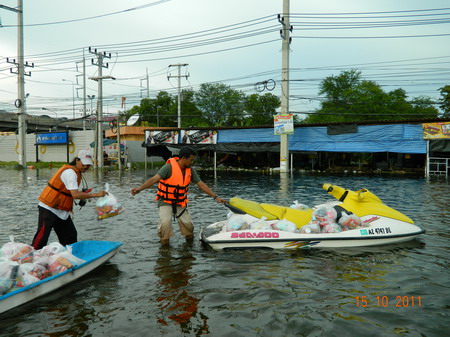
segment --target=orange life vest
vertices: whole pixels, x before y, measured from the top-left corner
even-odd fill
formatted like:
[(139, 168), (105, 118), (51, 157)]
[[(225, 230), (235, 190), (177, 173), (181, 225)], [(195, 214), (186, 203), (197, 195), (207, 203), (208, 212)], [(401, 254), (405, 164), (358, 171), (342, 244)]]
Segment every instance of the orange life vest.
[(77, 167), (70, 165), (63, 165), (53, 176), (48, 182), (48, 185), (44, 189), (41, 194), (39, 198), (40, 201), (53, 208), (62, 210), (70, 212), (73, 208), (73, 198), (70, 192), (63, 183), (61, 179), (61, 175), (64, 171), (68, 169), (72, 169), (76, 172), (77, 176), (77, 181), (79, 185), (81, 181), (81, 173)]
[(166, 163), (171, 165), (172, 172), (170, 177), (164, 180), (160, 180), (157, 193), (156, 200), (162, 199), (166, 203), (179, 205), (183, 207), (187, 206), (188, 200), (187, 195), (192, 173), (190, 168), (186, 168), (185, 171), (184, 177), (181, 169), (177, 161), (177, 156), (172, 158), (168, 159)]

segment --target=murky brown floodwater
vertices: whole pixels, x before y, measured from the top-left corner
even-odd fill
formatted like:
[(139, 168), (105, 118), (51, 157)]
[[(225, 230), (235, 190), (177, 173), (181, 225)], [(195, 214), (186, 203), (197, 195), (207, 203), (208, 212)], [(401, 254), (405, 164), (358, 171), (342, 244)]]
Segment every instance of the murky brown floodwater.
[[(169, 248), (161, 249), (156, 234), (157, 215), (153, 189), (131, 198), (129, 190), (144, 181), (144, 171), (125, 172), (119, 180), (118, 172), (105, 172), (102, 180), (92, 183), (99, 188), (106, 182), (110, 182), (111, 190), (127, 209), (124, 214), (102, 221), (95, 221), (94, 204), (90, 203), (81, 211), (76, 211), (75, 220), (80, 240), (96, 239), (124, 242), (123, 249), (111, 261), (75, 283), (46, 297), (11, 311), (0, 317), (0, 336), (9, 336), (239, 336), (449, 336), (449, 263), (450, 187), (448, 182), (428, 182), (422, 179), (367, 177), (315, 177), (299, 175), (282, 177), (253, 174), (219, 174), (217, 181), (203, 173), (204, 181), (225, 197), (237, 196), (261, 202), (269, 202), (289, 205), (295, 199), (312, 206), (332, 199), (318, 185), (328, 182), (354, 189), (365, 187), (377, 194), (384, 202), (408, 215), (428, 231), (418, 239), (404, 244), (367, 249), (283, 251), (250, 250), (219, 252), (207, 250), (196, 239), (193, 246), (186, 246), (178, 231)], [(0, 245), (6, 243), (10, 234), (14, 234), (17, 241), (30, 242), (36, 228), (38, 195), (55, 170), (28, 170), (24, 172), (1, 168), (0, 173)], [(190, 208), (197, 228), (225, 218), (228, 210), (192, 187)], [(421, 306), (396, 307), (396, 296), (421, 297)], [(367, 296), (370, 304), (365, 308), (356, 305), (355, 296)], [(389, 298), (389, 306), (378, 305), (376, 296)], [(93, 173), (87, 173), (87, 181), (94, 182)], [(57, 241), (53, 233), (50, 242)]]

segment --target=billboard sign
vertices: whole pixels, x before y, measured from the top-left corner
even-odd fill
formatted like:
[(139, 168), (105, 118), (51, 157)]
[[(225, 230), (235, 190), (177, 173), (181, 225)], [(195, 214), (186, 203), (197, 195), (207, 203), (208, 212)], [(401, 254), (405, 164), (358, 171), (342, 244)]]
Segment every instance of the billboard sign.
[(180, 135), (181, 143), (184, 144), (217, 144), (217, 131), (215, 130), (181, 130)]
[(434, 139), (450, 139), (450, 122), (437, 122), (435, 123), (426, 123), (422, 124), (423, 132), (423, 139), (429, 140)]
[(69, 143), (68, 134), (67, 132), (53, 132), (51, 133), (42, 133), (36, 134), (36, 145), (52, 145), (67, 144)]
[(145, 133), (145, 143), (146, 145), (157, 144), (177, 144), (178, 142), (178, 131), (162, 131), (146, 130)]
[(294, 134), (294, 118), (293, 114), (280, 114), (278, 115), (274, 115), (274, 135), (293, 134)]

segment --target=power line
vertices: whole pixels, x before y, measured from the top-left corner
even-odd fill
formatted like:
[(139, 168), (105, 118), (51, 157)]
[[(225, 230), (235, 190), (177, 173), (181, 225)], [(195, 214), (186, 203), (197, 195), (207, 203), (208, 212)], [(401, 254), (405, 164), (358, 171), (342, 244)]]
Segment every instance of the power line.
[[(109, 16), (126, 13), (128, 12), (135, 11), (165, 3), (172, 0), (160, 0), (158, 1), (139, 6), (119, 11), (94, 16), (90, 17), (76, 19), (60, 21), (52, 22), (42, 23), (26, 24), (22, 26), (26, 27), (45, 26), (61, 24), (77, 22), (96, 19)], [(17, 27), (17, 25), (2, 25), (1, 28), (8, 28)]]

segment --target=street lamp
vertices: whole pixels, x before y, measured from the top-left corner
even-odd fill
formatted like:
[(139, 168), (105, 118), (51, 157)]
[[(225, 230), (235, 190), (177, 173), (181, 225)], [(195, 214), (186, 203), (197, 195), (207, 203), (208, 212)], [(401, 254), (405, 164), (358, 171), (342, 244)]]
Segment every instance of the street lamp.
[(92, 106), (93, 100), (95, 97), (95, 95), (88, 95), (86, 96), (90, 99), (91, 105), (90, 111), (92, 115)]
[(62, 79), (62, 81), (71, 82), (72, 86), (72, 99), (73, 97), (72, 101), (73, 119), (75, 119), (75, 105), (74, 101), (75, 89), (74, 90), (75, 83), (73, 81), (65, 79)]

